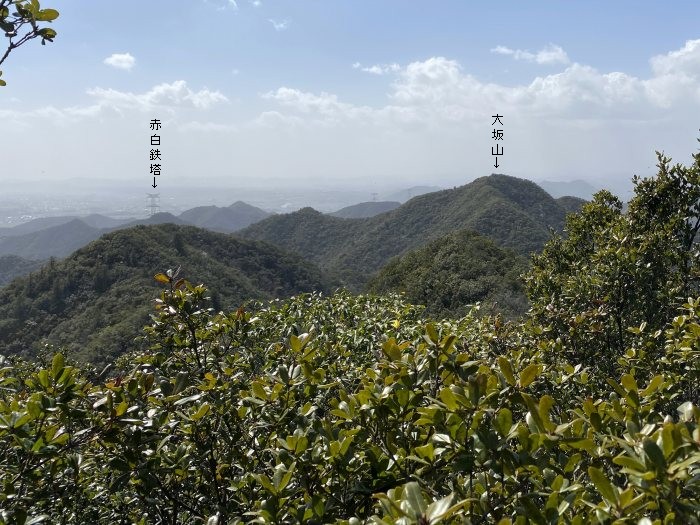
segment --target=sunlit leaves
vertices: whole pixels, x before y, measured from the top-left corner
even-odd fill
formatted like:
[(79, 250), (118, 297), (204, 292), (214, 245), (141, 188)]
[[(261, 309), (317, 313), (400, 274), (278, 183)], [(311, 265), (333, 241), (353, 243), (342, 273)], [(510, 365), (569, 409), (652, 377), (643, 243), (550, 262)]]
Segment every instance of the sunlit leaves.
[[(3, 53), (0, 64), (6, 59), (10, 52), (32, 39), (39, 37), (43, 46), (47, 41), (52, 42), (58, 33), (53, 29), (48, 27), (39, 27), (39, 23), (46, 22), (50, 23), (59, 17), (59, 12), (54, 9), (41, 9), (40, 5), (38, 0), (13, 0), (11, 3), (14, 10), (10, 10), (5, 1), (0, 8), (0, 29), (8, 40), (7, 47), (7, 53)], [(6, 82), (0, 78), (0, 86), (6, 86)]]

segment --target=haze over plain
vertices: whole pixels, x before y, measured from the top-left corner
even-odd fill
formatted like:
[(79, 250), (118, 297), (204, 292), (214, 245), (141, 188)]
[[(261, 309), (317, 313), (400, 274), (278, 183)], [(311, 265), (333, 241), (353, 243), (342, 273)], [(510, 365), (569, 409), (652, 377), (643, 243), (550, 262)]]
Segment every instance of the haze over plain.
[[(232, 0), (187, 0), (122, 3), (53, 2), (62, 15), (54, 25), (60, 36), (49, 46), (23, 46), (4, 67), (8, 84), (0, 99), (0, 132), (4, 150), (13, 152), (0, 173), (6, 194), (111, 194), (113, 199), (142, 199), (149, 179), (146, 155), (149, 119), (163, 119), (164, 169), (160, 187), (165, 205), (179, 188), (195, 188), (211, 197), (190, 204), (211, 203), (220, 188), (352, 189), (367, 196), (419, 184), (453, 187), (495, 171), (535, 180), (579, 180), (625, 189), (632, 174), (653, 174), (657, 148), (682, 161), (694, 150), (700, 95), (700, 36), (695, 25), (700, 9), (695, 2), (676, 2), (673, 9), (654, 2), (523, 3), (511, 1), (478, 5), (450, 1), (434, 4), (392, 1), (358, 4), (349, 0), (327, 3)], [(502, 114), (505, 134), (502, 168), (493, 168), (491, 127), (493, 113)], [(674, 31), (658, 31), (660, 22)]]

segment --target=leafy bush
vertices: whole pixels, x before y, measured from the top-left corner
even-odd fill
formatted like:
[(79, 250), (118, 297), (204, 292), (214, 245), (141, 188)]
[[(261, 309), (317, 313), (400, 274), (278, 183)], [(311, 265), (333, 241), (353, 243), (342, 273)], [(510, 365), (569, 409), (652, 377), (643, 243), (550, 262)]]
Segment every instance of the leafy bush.
[[(599, 388), (589, 369), (550, 356), (557, 346), (532, 324), (502, 325), (496, 320), (469, 315), (455, 322), (420, 324), (420, 311), (397, 298), (306, 295), (224, 315), (203, 308), (204, 287), (172, 282), (158, 303), (159, 313), (147, 331), (151, 352), (121, 360), (132, 368), (107, 381), (91, 381), (57, 355), (47, 368), (5, 359), (0, 374), (0, 475), (2, 520), (7, 523), (50, 522), (73, 523), (352, 523), (370, 519), (377, 523), (497, 522), (576, 523), (635, 523), (642, 518), (695, 524), (700, 507), (700, 409), (683, 399), (684, 383), (697, 385), (700, 302), (690, 302), (668, 328), (665, 349), (673, 359), (650, 362), (651, 380), (638, 385), (636, 356), (622, 358), (608, 388)], [(671, 403), (679, 408), (671, 414), (658, 409)]]

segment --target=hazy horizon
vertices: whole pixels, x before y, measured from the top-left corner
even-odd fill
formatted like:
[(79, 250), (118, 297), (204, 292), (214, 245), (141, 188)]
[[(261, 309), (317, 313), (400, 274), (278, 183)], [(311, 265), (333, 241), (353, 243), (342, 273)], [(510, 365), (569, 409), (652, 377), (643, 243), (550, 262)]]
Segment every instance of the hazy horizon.
[[(45, 46), (28, 44), (14, 51), (3, 66), (4, 88), (0, 89), (0, 133), (5, 151), (11, 152), (0, 173), (6, 195), (12, 192), (80, 194), (85, 183), (110, 191), (116, 180), (134, 194), (119, 198), (140, 199), (152, 183), (149, 168), (150, 119), (162, 120), (162, 170), (157, 190), (163, 194), (190, 186), (215, 193), (217, 188), (321, 188), (375, 193), (418, 185), (454, 187), (494, 172), (532, 180), (583, 181), (616, 189), (628, 187), (632, 175), (653, 175), (657, 149), (686, 164), (697, 149), (700, 102), (700, 35), (695, 25), (700, 5), (688, 2), (673, 11), (653, 2), (564, 4), (552, 1), (525, 5), (514, 1), (470, 6), (453, 0), (432, 6), (389, 1), (362, 5), (346, 0), (330, 3), (229, 0), (160, 0), (138, 4), (139, 17), (120, 3), (81, 3), (47, 0), (46, 6), (59, 9), (56, 41)], [(502, 114), (503, 154), (494, 168), (492, 115)], [(675, 30), (657, 31), (659, 20)]]

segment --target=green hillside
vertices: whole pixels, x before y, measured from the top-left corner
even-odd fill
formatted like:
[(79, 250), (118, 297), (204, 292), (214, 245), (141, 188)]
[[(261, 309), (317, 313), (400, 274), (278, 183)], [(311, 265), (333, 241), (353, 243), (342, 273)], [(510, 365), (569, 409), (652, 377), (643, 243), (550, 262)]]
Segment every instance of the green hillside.
[(24, 275), (39, 268), (44, 263), (41, 261), (29, 260), (13, 255), (7, 255), (5, 256), (0, 256), (0, 287), (1, 287), (7, 284), (15, 278), (21, 275)]
[(366, 219), (341, 219), (328, 216), (307, 208), (294, 213), (271, 217), (240, 231), (242, 236), (266, 241), (309, 258), (323, 268), (340, 276), (350, 289), (360, 289), (372, 274), (385, 265), (389, 259), (451, 232), (468, 228), (488, 237), (501, 246), (513, 249), (523, 255), (540, 250), (550, 236), (549, 229), (561, 230), (568, 210), (533, 182), (503, 175), (493, 175), (480, 178), (462, 187), (417, 196), (393, 211)]
[(520, 275), (528, 269), (527, 260), (513, 251), (500, 248), (487, 238), (468, 230), (462, 230), (433, 241), (421, 248), (409, 252), (389, 262), (368, 285), (370, 291), (381, 294), (393, 291), (404, 293), (407, 301), (412, 304), (426, 305), (426, 313), (435, 316), (459, 317), (466, 314), (473, 303), (482, 302), (482, 311), (490, 313), (500, 312), (510, 318), (524, 314), (528, 305)]
[(11, 353), (34, 355), (47, 340), (56, 345), (65, 347), (81, 359), (103, 363), (133, 345), (133, 339), (141, 333), (139, 329), (147, 320), (158, 291), (152, 275), (170, 268), (182, 267), (181, 276), (196, 282), (212, 283), (212, 300), (215, 308), (236, 308), (246, 300), (284, 297), (303, 291), (326, 290), (330, 287), (317, 268), (295, 256), (286, 254), (273, 247), (258, 242), (238, 239), (193, 227), (166, 225), (140, 226), (108, 234), (61, 261), (48, 264), (38, 271), (14, 281), (0, 291), (0, 344)]
[(582, 207), (587, 201), (581, 198), (574, 196), (564, 196), (556, 198), (556, 202), (569, 213), (578, 213)]

